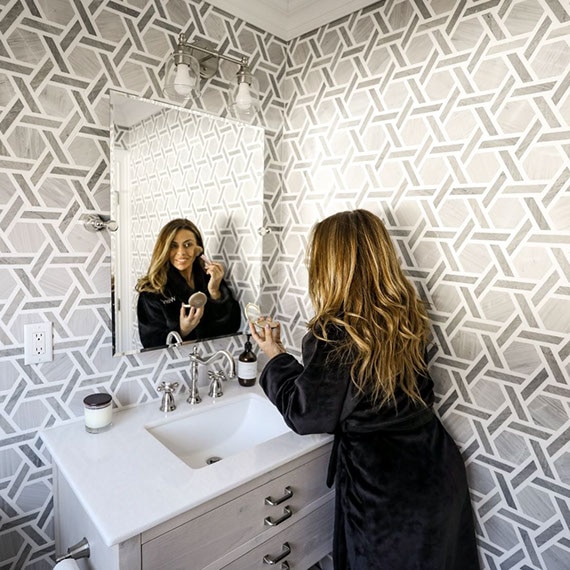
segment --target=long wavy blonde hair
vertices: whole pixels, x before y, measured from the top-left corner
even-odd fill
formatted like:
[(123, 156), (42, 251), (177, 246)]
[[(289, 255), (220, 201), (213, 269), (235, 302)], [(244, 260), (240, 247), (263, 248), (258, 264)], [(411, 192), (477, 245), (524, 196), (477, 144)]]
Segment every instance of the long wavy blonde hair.
[[(333, 346), (331, 356), (350, 366), (352, 380), (359, 391), (369, 394), (376, 405), (395, 402), (396, 389), (400, 389), (415, 402), (422, 402), (416, 383), (417, 374), (425, 371), (424, 350), (427, 336), (428, 322), (426, 311), (414, 288), (402, 271), (391, 239), (383, 223), (377, 216), (366, 210), (359, 209), (335, 214), (316, 224), (312, 232), (308, 257), (309, 292), (316, 314), (309, 324), (309, 328), (315, 335)], [(331, 331), (340, 329), (344, 334), (332, 335)]]
[(195, 234), (198, 245), (203, 249), (204, 247), (202, 236), (196, 225), (188, 219), (178, 218), (170, 221), (162, 227), (157, 238), (153, 251), (147, 274), (138, 280), (136, 286), (136, 291), (141, 292), (150, 292), (163, 294), (167, 283), (167, 278), (170, 261), (170, 248), (176, 234), (179, 230), (184, 229), (191, 231)]

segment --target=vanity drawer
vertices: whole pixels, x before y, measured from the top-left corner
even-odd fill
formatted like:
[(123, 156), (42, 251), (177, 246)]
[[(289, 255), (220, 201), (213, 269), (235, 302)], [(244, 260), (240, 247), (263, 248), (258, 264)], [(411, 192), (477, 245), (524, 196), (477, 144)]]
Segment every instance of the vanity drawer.
[[(291, 570), (306, 570), (331, 552), (334, 523), (334, 500), (331, 495), (330, 500), (320, 507), (314, 510), (295, 524), (291, 525), (288, 529), (281, 531), (265, 542), (222, 568), (226, 570), (268, 570), (272, 568), (283, 570), (287, 568)], [(278, 562), (273, 562), (282, 556)]]
[[(253, 547), (291, 525), (309, 511), (312, 503), (330, 492), (325, 483), (329, 454), (325, 453), (291, 471), (285, 473), (218, 507), (142, 544), (142, 568), (148, 570), (186, 570), (190, 568), (204, 568), (222, 556), (254, 539)], [(271, 498), (275, 505), (266, 504), (266, 498)], [(266, 519), (273, 524), (268, 526)]]

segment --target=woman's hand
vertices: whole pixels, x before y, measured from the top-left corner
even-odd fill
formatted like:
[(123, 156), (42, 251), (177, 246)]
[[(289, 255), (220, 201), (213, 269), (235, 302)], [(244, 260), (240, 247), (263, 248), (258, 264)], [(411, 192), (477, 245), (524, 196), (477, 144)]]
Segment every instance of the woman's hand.
[(204, 313), (204, 307), (190, 307), (189, 312), (183, 304), (181, 306), (179, 320), (179, 324), (181, 335), (184, 338), (197, 327)]
[(210, 278), (208, 282), (208, 291), (212, 300), (219, 300), (221, 297), (220, 287), (225, 271), (224, 267), (221, 263), (210, 261), (202, 255), (201, 259), (204, 261), (204, 269)]
[(281, 330), (280, 323), (276, 322), (271, 327), (271, 317), (267, 317), (265, 325), (261, 331), (251, 322), (249, 324), (250, 331), (252, 337), (259, 347), (269, 359), (286, 352), (281, 340)]

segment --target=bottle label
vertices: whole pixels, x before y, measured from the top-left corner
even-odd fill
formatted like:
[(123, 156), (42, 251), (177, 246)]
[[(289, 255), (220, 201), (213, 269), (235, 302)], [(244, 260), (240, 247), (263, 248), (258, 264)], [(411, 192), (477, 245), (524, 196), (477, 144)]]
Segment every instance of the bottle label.
[(238, 378), (245, 379), (255, 379), (257, 375), (257, 362), (246, 362), (238, 361)]

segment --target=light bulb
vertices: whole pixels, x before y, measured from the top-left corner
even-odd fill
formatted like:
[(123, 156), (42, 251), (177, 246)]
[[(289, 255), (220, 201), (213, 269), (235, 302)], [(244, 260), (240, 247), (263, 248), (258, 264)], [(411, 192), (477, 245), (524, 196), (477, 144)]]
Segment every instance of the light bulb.
[(174, 85), (174, 89), (179, 95), (184, 96), (188, 96), (195, 84), (195, 78), (191, 77), (188, 64), (180, 63), (176, 67), (176, 73), (173, 85)]
[(243, 110), (249, 110), (251, 107), (253, 102), (248, 83), (243, 82), (238, 84), (237, 94), (235, 99), (238, 109)]

